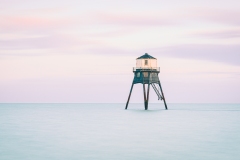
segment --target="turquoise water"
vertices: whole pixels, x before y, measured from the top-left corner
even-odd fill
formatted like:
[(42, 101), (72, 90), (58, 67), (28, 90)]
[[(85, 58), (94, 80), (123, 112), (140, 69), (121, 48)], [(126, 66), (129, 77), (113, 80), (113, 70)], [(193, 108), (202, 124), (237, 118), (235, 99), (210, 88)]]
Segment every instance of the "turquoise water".
[(126, 104), (0, 104), (0, 160), (68, 160), (93, 159), (104, 160), (108, 159), (125, 160), (153, 160), (157, 159), (176, 160), (180, 159), (189, 160), (238, 160), (240, 156), (240, 104), (168, 104), (169, 110), (164, 110), (163, 104), (150, 104), (148, 112), (144, 110), (143, 104), (130, 104), (128, 110), (124, 110)]

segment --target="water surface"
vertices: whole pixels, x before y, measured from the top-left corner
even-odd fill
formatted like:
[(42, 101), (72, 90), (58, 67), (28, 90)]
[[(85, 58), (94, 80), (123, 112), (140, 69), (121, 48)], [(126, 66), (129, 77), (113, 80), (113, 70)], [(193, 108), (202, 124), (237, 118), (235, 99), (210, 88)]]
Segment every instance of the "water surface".
[(68, 159), (75, 160), (85, 159), (83, 160), (93, 159), (104, 160), (108, 159), (125, 160), (153, 160), (157, 159), (176, 160), (181, 159), (188, 160), (238, 160), (240, 156), (240, 104), (168, 104), (169, 110), (164, 110), (163, 104), (150, 104), (148, 112), (144, 110), (143, 104), (130, 104), (128, 110), (124, 110), (126, 104), (0, 104), (0, 160), (64, 160)]

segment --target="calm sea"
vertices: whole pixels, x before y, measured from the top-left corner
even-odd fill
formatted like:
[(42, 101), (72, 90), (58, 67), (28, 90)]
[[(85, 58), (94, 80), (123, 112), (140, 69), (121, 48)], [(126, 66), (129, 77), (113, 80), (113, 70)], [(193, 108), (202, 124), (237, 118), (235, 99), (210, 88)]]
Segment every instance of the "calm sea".
[(128, 110), (124, 110), (126, 104), (0, 104), (0, 160), (96, 160), (201, 160), (240, 160), (240, 104), (168, 104), (169, 110), (164, 110), (163, 104), (149, 104), (149, 110), (145, 112), (143, 104), (130, 104)]

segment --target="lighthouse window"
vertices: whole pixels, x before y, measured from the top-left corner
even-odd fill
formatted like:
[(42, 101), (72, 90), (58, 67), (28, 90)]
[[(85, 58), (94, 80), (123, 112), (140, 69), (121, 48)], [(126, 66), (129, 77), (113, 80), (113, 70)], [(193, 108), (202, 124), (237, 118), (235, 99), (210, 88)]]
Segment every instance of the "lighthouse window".
[(140, 77), (140, 72), (137, 72), (137, 77)]
[(148, 65), (148, 60), (145, 60), (145, 65)]
[(144, 77), (148, 77), (148, 72), (143, 72)]

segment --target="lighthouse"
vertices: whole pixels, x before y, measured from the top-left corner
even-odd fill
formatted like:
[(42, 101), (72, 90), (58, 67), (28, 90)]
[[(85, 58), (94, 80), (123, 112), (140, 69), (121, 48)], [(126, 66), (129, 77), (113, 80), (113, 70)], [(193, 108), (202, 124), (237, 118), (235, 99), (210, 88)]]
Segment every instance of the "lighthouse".
[[(142, 56), (141, 56), (136, 59), (136, 67), (133, 68), (134, 77), (133, 80), (128, 98), (125, 109), (127, 110), (130, 99), (134, 84), (138, 84), (138, 83), (143, 85), (143, 89), (144, 101), (145, 110), (148, 110), (149, 95), (150, 87), (151, 85), (158, 97), (158, 100), (163, 100), (165, 107), (166, 111), (168, 109), (167, 106), (163, 91), (158, 75), (160, 72), (160, 67), (157, 66), (157, 59), (151, 56), (147, 53), (146, 53)], [(147, 88), (144, 86), (147, 85)]]

